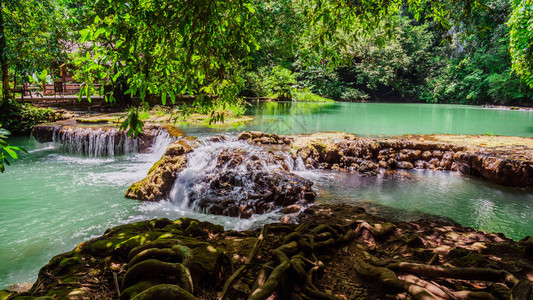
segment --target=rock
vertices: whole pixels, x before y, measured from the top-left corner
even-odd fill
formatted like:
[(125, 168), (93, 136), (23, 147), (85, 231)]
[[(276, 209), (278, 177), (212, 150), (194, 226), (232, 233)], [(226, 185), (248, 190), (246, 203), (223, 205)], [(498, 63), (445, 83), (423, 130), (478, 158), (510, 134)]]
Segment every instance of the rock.
[(427, 161), (429, 160), (433, 157), (431, 152), (429, 151), (424, 151), (422, 154), (422, 159), (423, 159)]
[(412, 163), (411, 162), (403, 161), (399, 161), (397, 162), (396, 163), (396, 167), (400, 169), (413, 169), (414, 167)]
[(291, 142), (291, 138), (275, 135), (277, 134), (270, 134), (257, 131), (251, 131), (249, 132), (242, 132), (238, 135), (238, 139), (256, 143), (259, 144), (290, 144)]
[(290, 214), (295, 213), (300, 211), (302, 207), (298, 205), (292, 205), (285, 207), (285, 209), (283, 211), (284, 214)]
[(187, 159), (186, 154), (193, 151), (194, 143), (189, 140), (183, 139), (175, 142), (168, 147), (164, 155), (149, 171), (146, 178), (131, 185), (127, 190), (124, 197), (146, 201), (158, 201), (167, 197), (179, 171), (186, 167), (187, 163)]

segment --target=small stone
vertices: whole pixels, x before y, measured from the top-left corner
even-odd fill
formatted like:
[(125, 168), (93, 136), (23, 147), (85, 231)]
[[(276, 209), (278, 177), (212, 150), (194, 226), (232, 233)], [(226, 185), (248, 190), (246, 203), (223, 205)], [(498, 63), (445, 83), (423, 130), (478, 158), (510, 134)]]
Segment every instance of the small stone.
[(283, 211), (284, 214), (290, 214), (298, 212), (301, 210), (301, 206), (297, 205), (289, 205), (291, 206), (287, 206)]

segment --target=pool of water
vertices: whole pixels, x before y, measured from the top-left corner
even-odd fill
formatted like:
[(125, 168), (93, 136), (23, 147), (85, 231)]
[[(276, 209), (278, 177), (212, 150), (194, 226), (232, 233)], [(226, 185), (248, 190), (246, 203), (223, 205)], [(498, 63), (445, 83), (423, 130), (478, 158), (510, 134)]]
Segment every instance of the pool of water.
[[(148, 203), (125, 199), (124, 192), (130, 184), (145, 177), (148, 170), (161, 156), (170, 140), (161, 138), (151, 153), (107, 158), (89, 158), (60, 153), (55, 146), (34, 144), (27, 137), (10, 140), (15, 144), (25, 146), (31, 153), (25, 154), (0, 176), (0, 289), (10, 284), (35, 280), (39, 269), (55, 255), (73, 249), (79, 242), (101, 235), (108, 227), (153, 218), (166, 217), (174, 219), (184, 216), (210, 221), (224, 226), (228, 229), (244, 229), (278, 219), (279, 215), (273, 214), (245, 220), (194, 213), (168, 202)], [(476, 178), (466, 177), (454, 172), (414, 171), (391, 176), (365, 177), (355, 174), (328, 172), (306, 171), (300, 174), (314, 181), (319, 194), (318, 201), (327, 203), (340, 202), (363, 205), (373, 212), (398, 220), (412, 220), (430, 214), (447, 216), (463, 225), (494, 232), (502, 232), (515, 240), (533, 234), (533, 219), (530, 214), (533, 209), (533, 193), (526, 190), (502, 187)], [(532, 136), (533, 114), (529, 112), (489, 110), (468, 106), (414, 104), (380, 104), (334, 103), (316, 104), (264, 103), (250, 108), (250, 112), (258, 117), (250, 124), (229, 129), (186, 128), (189, 134), (201, 136), (225, 131), (260, 130), (282, 134), (321, 131), (344, 131), (362, 135), (394, 135), (412, 133), (496, 134), (522, 136)]]
[(185, 216), (212, 222), (223, 226), (228, 229), (245, 229), (280, 218), (274, 214), (261, 216), (247, 220), (194, 213), (167, 202), (142, 202), (124, 198), (124, 193), (130, 184), (145, 177), (148, 171), (155, 162), (160, 159), (170, 141), (162, 141), (152, 153), (110, 158), (90, 158), (58, 153), (58, 149), (49, 145), (36, 145), (27, 138), (10, 139), (11, 143), (23, 146), (31, 153), (24, 154), (0, 175), (0, 289), (10, 284), (21, 282), (32, 282), (36, 280), (39, 269), (47, 263), (53, 256), (70, 250), (83, 241), (103, 234), (106, 229), (118, 225), (149, 219), (166, 217), (173, 219)]
[(266, 102), (250, 106), (249, 114), (256, 116), (256, 121), (246, 126), (246, 130), (257, 130), (282, 134), (307, 133), (325, 131), (338, 131), (352, 133), (363, 136), (395, 135), (412, 134), (467, 134), (480, 135), (484, 134), (533, 137), (533, 111), (522, 111), (487, 109), (475, 106), (423, 104), (373, 103), (348, 103), (344, 102), (322, 103), (287, 103)]

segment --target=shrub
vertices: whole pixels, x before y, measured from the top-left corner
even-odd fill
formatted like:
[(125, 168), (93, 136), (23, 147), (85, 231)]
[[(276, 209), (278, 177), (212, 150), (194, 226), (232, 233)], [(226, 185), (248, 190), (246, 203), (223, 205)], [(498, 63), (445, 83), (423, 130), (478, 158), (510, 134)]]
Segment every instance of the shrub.
[(369, 99), (371, 97), (366, 93), (358, 89), (352, 88), (347, 88), (342, 94), (341, 98), (339, 98), (343, 101), (365, 101)]
[(332, 102), (333, 100), (326, 98), (322, 97), (311, 92), (308, 88), (304, 88), (303, 90), (297, 91), (293, 93), (293, 101), (302, 102)]
[(38, 108), (28, 104), (21, 104), (10, 98), (6, 98), (0, 104), (0, 121), (5, 127), (9, 131), (14, 134), (25, 134), (30, 133), (34, 126), (40, 123), (53, 121), (55, 118), (55, 114), (53, 110), (48, 108)]

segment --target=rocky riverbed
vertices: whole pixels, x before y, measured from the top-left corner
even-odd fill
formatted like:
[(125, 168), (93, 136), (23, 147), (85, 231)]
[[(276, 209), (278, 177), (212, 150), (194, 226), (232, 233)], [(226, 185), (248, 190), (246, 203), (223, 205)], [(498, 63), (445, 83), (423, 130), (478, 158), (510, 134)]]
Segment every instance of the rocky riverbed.
[(381, 299), (389, 298), (438, 299), (531, 299), (533, 275), (533, 241), (530, 236), (516, 243), (501, 234), (483, 232), (461, 226), (448, 219), (439, 217), (411, 222), (391, 222), (366, 213), (362, 208), (345, 205), (313, 205), (316, 195), (312, 188), (313, 182), (298, 175), (301, 170), (322, 169), (356, 172), (369, 176), (378, 176), (388, 170), (419, 168), (439, 170), (455, 170), (506, 185), (530, 187), (532, 183), (531, 156), (533, 149), (530, 139), (494, 137), (434, 136), (413, 136), (377, 139), (364, 138), (342, 133), (322, 133), (309, 135), (281, 136), (259, 132), (242, 132), (238, 137), (216, 136), (202, 139), (177, 137), (143, 180), (133, 184), (126, 193), (126, 197), (148, 201), (168, 200), (200, 212), (244, 218), (281, 209), (286, 215), (278, 222), (253, 231), (226, 231), (220, 226), (187, 218), (150, 220), (108, 229), (102, 236), (80, 244), (74, 250), (54, 257), (40, 272), (37, 282), (26, 292), (1, 291), (1, 299), (55, 298), (60, 299)]
[(426, 169), (459, 171), (465, 174), (482, 177), (496, 183), (509, 186), (528, 187), (533, 186), (533, 139), (528, 138), (489, 136), (465, 136), (443, 135), (408, 136), (385, 138), (364, 138), (344, 133), (318, 133), (309, 135), (287, 136), (281, 136), (259, 132), (244, 132), (239, 135), (239, 139), (248, 141), (252, 143), (265, 145), (278, 144), (289, 144), (293, 155), (301, 157), (308, 168), (355, 171), (370, 175), (378, 174), (380, 169)]

